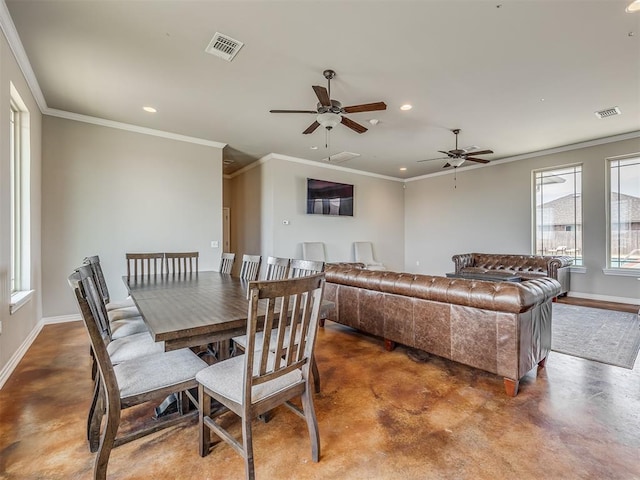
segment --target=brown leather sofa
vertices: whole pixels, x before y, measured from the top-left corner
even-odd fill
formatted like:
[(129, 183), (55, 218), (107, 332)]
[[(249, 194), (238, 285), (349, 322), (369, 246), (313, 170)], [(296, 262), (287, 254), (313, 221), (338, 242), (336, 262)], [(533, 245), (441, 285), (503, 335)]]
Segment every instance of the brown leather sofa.
[(455, 255), (451, 258), (455, 265), (455, 274), (474, 274), (495, 271), (514, 274), (525, 279), (537, 278), (546, 276), (558, 280), (561, 285), (561, 292), (557, 295), (566, 295), (570, 288), (570, 267), (573, 262), (573, 258), (568, 256), (515, 255), (509, 254), (498, 254), (468, 253)]
[(385, 339), (388, 348), (392, 348), (395, 342), (503, 376), (507, 394), (513, 396), (517, 394), (520, 378), (537, 365), (543, 366), (551, 347), (551, 329), (552, 299), (560, 292), (560, 284), (554, 279), (541, 277), (519, 283), (482, 281), (386, 271), (370, 271), (355, 266), (326, 264), (325, 299), (335, 302), (336, 306), (329, 319)]

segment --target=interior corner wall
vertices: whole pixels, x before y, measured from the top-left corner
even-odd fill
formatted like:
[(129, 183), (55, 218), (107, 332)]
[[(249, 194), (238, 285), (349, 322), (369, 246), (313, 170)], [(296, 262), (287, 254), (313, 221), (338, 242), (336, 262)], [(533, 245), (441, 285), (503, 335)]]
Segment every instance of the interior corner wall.
[[(19, 67), (3, 33), (0, 33), (0, 320), (2, 328), (0, 336), (0, 373), (4, 370), (38, 324), (42, 316), (41, 309), (42, 290), (41, 279), (41, 159), (42, 114)], [(10, 87), (12, 83), (29, 111), (30, 163), (28, 167), (30, 180), (29, 189), (29, 209), (27, 213), (30, 233), (30, 288), (34, 290), (34, 294), (28, 302), (12, 314), (10, 312), (11, 238), (11, 180), (9, 135), (10, 131)]]
[[(362, 174), (352, 171), (335, 169), (272, 157), (258, 166), (243, 173), (234, 178), (233, 189), (232, 224), (237, 225), (232, 230), (237, 241), (236, 245), (251, 246), (253, 252), (259, 252), (265, 257), (269, 255), (292, 258), (302, 258), (302, 242), (309, 241), (325, 242), (327, 262), (354, 261), (353, 241), (372, 241), (375, 257), (390, 269), (400, 270), (404, 261), (404, 191), (402, 182)], [(351, 218), (306, 214), (306, 181), (307, 177), (354, 184), (354, 214)], [(247, 251), (235, 250), (242, 253)]]
[(640, 299), (640, 282), (634, 277), (605, 275), (602, 270), (606, 265), (606, 158), (614, 156), (640, 152), (640, 137), (506, 163), (493, 163), (481, 168), (458, 171), (455, 183), (453, 173), (407, 182), (405, 203), (406, 247), (405, 271), (442, 275), (455, 269), (451, 257), (455, 254), (475, 252), (528, 254), (532, 253), (532, 170), (578, 163), (583, 164), (583, 260), (587, 273), (571, 273), (571, 292), (577, 296)]
[(43, 209), (43, 314), (48, 317), (78, 313), (67, 283), (67, 277), (87, 256), (99, 254), (111, 296), (115, 299), (123, 298), (127, 292), (121, 277), (126, 273), (125, 252), (199, 251), (199, 270), (217, 270), (221, 248), (211, 248), (211, 241), (218, 241), (222, 246), (222, 149), (49, 116), (45, 116), (43, 123), (43, 178), (42, 187)]

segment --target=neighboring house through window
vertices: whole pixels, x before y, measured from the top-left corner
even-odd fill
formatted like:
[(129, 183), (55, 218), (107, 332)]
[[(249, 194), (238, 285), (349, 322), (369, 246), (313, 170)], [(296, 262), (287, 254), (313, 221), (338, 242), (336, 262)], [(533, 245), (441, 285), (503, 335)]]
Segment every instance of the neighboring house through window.
[(567, 166), (534, 171), (534, 196), (535, 200), (534, 221), (535, 226), (533, 243), (536, 255), (562, 255), (574, 257), (574, 265), (582, 265), (582, 216), (581, 179), (582, 165)]
[(625, 269), (640, 270), (640, 155), (636, 154), (632, 156), (620, 157), (608, 160), (609, 173), (608, 210), (609, 217), (608, 228), (608, 267), (615, 269)]

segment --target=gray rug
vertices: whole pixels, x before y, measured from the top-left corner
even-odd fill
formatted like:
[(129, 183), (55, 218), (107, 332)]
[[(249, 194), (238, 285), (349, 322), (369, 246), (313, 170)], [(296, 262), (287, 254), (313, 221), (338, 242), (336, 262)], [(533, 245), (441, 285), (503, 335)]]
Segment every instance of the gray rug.
[(569, 355), (629, 369), (633, 369), (640, 347), (640, 325), (638, 314), (554, 303), (553, 307), (552, 328), (552, 350)]

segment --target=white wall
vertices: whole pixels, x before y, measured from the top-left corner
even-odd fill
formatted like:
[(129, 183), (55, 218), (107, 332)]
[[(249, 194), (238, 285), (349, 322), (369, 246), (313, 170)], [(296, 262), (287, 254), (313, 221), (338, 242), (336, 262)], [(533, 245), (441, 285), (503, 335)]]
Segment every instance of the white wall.
[[(390, 269), (400, 270), (404, 263), (404, 191), (402, 182), (361, 174), (357, 172), (312, 165), (308, 162), (291, 161), (272, 154), (263, 163), (236, 176), (231, 180), (232, 196), (232, 244), (239, 254), (260, 252), (264, 257), (269, 255), (293, 258), (302, 258), (302, 241), (320, 241), (325, 243), (328, 262), (353, 261), (353, 241), (372, 241), (375, 256)], [(306, 214), (306, 181), (307, 177), (354, 184), (354, 217), (341, 217)]]
[(595, 298), (624, 299), (637, 302), (640, 297), (640, 282), (634, 277), (603, 275), (606, 259), (606, 158), (612, 156), (640, 152), (640, 138), (625, 140), (502, 164), (494, 163), (487, 167), (457, 172), (457, 189), (451, 174), (407, 182), (405, 203), (406, 247), (405, 267), (406, 271), (442, 274), (453, 270), (452, 254), (473, 252), (530, 254), (532, 250), (532, 170), (576, 163), (583, 163), (583, 254), (586, 273), (572, 273), (570, 294)]
[(217, 269), (221, 248), (211, 249), (211, 240), (217, 240), (222, 246), (222, 149), (47, 116), (44, 120), (42, 193), (43, 199), (43, 313), (45, 317), (77, 313), (66, 278), (89, 255), (99, 254), (112, 298), (123, 298), (126, 292), (121, 276), (126, 272), (125, 252), (200, 251), (200, 270)]
[[(17, 64), (4, 35), (0, 33), (0, 321), (2, 325), (2, 332), (0, 336), (0, 372), (5, 367), (37, 324), (41, 317), (41, 297), (42, 293), (41, 276), (41, 194), (40, 190), (41, 176), (41, 141), (42, 115)], [(10, 163), (9, 140), (10, 82), (14, 85), (29, 110), (30, 126), (30, 223), (30, 264), (31, 287), (36, 292), (31, 300), (12, 315), (10, 315), (10, 273), (11, 255), (10, 218), (11, 212)]]

